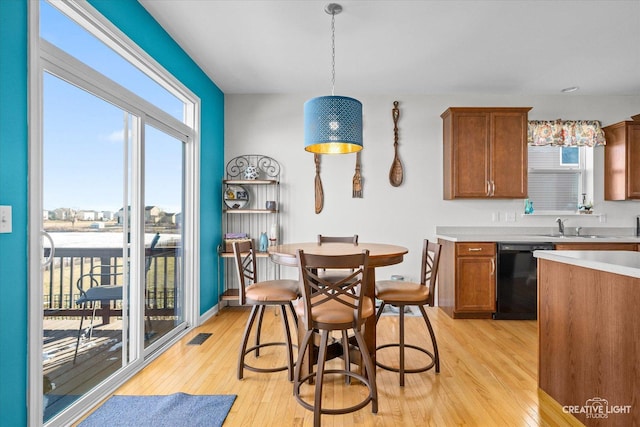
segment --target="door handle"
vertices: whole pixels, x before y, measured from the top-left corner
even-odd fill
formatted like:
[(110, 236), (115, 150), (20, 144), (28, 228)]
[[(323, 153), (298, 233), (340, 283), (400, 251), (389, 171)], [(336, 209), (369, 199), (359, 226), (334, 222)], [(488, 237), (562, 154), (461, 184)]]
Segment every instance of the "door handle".
[(48, 258), (44, 259), (42, 262), (42, 267), (45, 268), (51, 264), (53, 260), (55, 251), (55, 247), (54, 242), (52, 238), (49, 233), (43, 230), (41, 230), (41, 232), (42, 236), (46, 238), (49, 241), (50, 245), (50, 252)]

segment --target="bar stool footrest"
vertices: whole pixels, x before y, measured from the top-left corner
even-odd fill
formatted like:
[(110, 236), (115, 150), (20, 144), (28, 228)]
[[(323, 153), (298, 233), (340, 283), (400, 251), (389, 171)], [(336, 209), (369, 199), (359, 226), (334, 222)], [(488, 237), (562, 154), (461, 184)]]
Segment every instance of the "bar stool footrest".
[[(436, 363), (435, 357), (433, 353), (421, 347), (415, 345), (409, 344), (404, 344), (404, 348), (410, 348), (421, 352), (428, 355), (432, 362), (423, 367), (410, 369), (406, 368), (404, 370), (405, 373), (418, 373), (427, 371), (435, 367)], [(389, 371), (396, 372), (400, 372), (400, 367), (392, 367), (379, 362), (376, 357), (376, 366)], [(400, 343), (391, 343), (389, 344), (385, 344), (377, 347), (376, 352), (380, 350), (385, 348), (396, 347), (400, 347)]]
[[(325, 370), (323, 375), (332, 374), (338, 374), (347, 376), (359, 380), (369, 391), (369, 395), (361, 402), (352, 406), (343, 408), (321, 408), (320, 413), (334, 415), (351, 413), (359, 410), (365, 407), (374, 400), (371, 391), (369, 380), (364, 376), (354, 372), (341, 370)], [(315, 378), (316, 374), (315, 371), (305, 376), (299, 380), (299, 383), (295, 384), (294, 394), (296, 399), (304, 408), (313, 412), (315, 409), (314, 405), (307, 402), (300, 396), (300, 386), (312, 378)]]
[[(283, 371), (289, 369), (288, 364), (281, 367), (265, 368), (255, 367), (248, 364), (246, 362), (243, 364), (244, 368), (250, 371), (262, 373), (270, 373)], [(248, 348), (245, 352), (245, 356), (249, 354), (265, 347), (274, 346), (287, 346), (287, 342), (271, 342), (269, 343), (262, 343), (259, 345)], [(295, 362), (294, 360), (293, 366), (295, 366)]]

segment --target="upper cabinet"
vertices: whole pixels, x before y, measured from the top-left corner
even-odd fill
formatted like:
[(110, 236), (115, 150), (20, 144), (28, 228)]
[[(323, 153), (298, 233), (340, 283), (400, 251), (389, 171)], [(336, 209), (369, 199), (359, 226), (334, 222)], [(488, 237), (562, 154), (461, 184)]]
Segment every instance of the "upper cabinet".
[(516, 108), (506, 107), (483, 108), (453, 107), (446, 110), (442, 115), (444, 148), (443, 152), (444, 168), (444, 199), (469, 198), (527, 198), (527, 131), (529, 107)]
[(617, 200), (640, 199), (640, 115), (635, 115), (633, 121), (623, 121), (603, 128), (606, 140), (605, 151), (604, 200)]

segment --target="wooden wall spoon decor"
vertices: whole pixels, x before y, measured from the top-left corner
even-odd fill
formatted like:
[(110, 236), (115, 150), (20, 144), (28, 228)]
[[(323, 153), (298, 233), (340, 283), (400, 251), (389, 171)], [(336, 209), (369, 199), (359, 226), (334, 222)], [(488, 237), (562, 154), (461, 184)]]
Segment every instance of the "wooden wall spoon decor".
[(398, 127), (397, 125), (400, 114), (398, 107), (398, 100), (393, 102), (394, 107), (392, 110), (392, 114), (394, 125), (394, 158), (390, 170), (389, 175), (389, 179), (392, 186), (397, 187), (401, 185), (403, 181), (403, 168), (402, 164), (398, 155)]
[(315, 178), (315, 213), (318, 214), (322, 211), (323, 207), (323, 200), (324, 198), (322, 184), (320, 176), (320, 154), (314, 154), (315, 170), (316, 171)]

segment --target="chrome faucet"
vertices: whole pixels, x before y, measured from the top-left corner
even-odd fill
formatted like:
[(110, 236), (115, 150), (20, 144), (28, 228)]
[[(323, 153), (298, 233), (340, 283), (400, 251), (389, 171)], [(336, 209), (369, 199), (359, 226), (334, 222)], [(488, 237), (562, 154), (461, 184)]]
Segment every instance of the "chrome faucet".
[(565, 233), (564, 227), (564, 223), (566, 220), (567, 219), (557, 218), (556, 221), (558, 224), (558, 229), (561, 236), (564, 236), (564, 231)]

